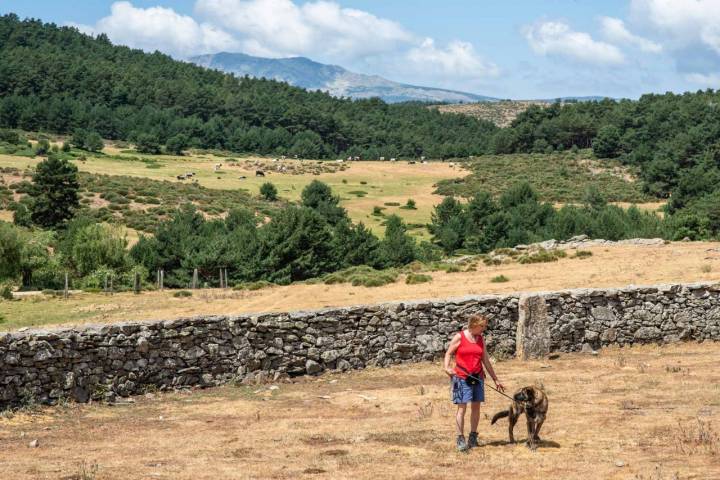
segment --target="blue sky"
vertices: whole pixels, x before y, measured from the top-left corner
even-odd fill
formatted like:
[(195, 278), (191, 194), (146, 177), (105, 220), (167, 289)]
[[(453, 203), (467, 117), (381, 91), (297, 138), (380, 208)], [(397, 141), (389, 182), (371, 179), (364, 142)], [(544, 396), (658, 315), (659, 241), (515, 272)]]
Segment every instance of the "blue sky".
[(403, 82), (456, 89), (505, 98), (554, 98), (560, 96), (602, 95), (635, 98), (645, 92), (686, 91), (720, 87), (720, 0), (519, 0), (507, 1), (485, 0), (373, 0), (134, 0), (122, 1), (32, 0), (0, 0), (0, 13), (12, 12), (64, 25), (73, 25), (90, 34), (104, 32), (116, 43), (152, 50), (157, 49), (179, 58), (220, 51), (238, 51), (261, 56), (281, 57), (298, 55)]

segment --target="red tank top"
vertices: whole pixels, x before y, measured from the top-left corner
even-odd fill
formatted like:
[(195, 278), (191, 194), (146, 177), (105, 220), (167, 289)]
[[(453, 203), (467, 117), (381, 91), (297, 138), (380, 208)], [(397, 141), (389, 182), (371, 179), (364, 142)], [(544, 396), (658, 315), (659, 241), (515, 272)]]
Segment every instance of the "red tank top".
[[(477, 342), (475, 343), (468, 340), (464, 332), (460, 332), (461, 339), (460, 344), (455, 354), (456, 365), (455, 370), (457, 376), (464, 379), (468, 376), (468, 372), (473, 375), (484, 379), (484, 375), (482, 361), (484, 350), (484, 341), (481, 335), (476, 337)], [(463, 367), (467, 372), (460, 368)]]

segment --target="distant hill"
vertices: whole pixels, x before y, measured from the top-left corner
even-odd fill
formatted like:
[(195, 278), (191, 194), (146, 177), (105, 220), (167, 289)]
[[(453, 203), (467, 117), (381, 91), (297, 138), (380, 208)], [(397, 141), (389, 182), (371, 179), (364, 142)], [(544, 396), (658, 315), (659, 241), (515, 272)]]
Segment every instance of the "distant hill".
[(340, 66), (323, 64), (304, 57), (299, 57), (275, 59), (256, 57), (240, 53), (222, 53), (192, 57), (191, 62), (204, 67), (216, 69), (239, 76), (246, 76), (283, 81), (295, 86), (310, 90), (318, 90), (325, 91), (336, 97), (365, 98), (378, 97), (389, 103), (416, 101), (437, 103), (483, 102), (497, 101), (498, 99), (481, 95), (450, 90), (404, 84), (392, 81), (376, 75), (367, 75), (351, 72)]
[(483, 102), (456, 104), (447, 104), (430, 106), (444, 113), (453, 113), (466, 115), (483, 120), (489, 121), (500, 127), (508, 127), (518, 115), (528, 109), (531, 105), (548, 106), (559, 100), (562, 104), (578, 102), (597, 102), (603, 100), (608, 97), (596, 96), (588, 96), (584, 97), (564, 97), (556, 99), (520, 100), (503, 100), (491, 102)]

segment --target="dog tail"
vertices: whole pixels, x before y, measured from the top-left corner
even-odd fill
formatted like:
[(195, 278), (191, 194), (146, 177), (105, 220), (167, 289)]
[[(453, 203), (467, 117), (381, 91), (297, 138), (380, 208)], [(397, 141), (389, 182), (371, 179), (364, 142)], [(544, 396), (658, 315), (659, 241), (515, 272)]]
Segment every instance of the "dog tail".
[(496, 423), (496, 421), (502, 418), (507, 417), (508, 417), (510, 413), (509, 410), (505, 410), (499, 412), (494, 415), (491, 421), (491, 425)]

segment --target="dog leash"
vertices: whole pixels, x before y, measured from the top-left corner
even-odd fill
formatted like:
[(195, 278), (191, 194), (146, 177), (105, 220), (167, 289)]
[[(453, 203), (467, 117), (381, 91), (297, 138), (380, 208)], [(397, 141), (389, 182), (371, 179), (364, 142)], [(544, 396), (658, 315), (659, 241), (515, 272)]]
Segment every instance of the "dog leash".
[[(484, 384), (484, 379), (482, 379), (476, 376), (471, 374), (468, 370), (463, 367), (459, 365), (457, 365), (457, 367), (464, 371), (467, 375), (468, 377), (473, 379), (477, 381), (482, 381)], [(515, 399), (497, 389), (490, 385), (487, 385), (488, 387), (496, 392), (514, 402), (515, 402)]]

